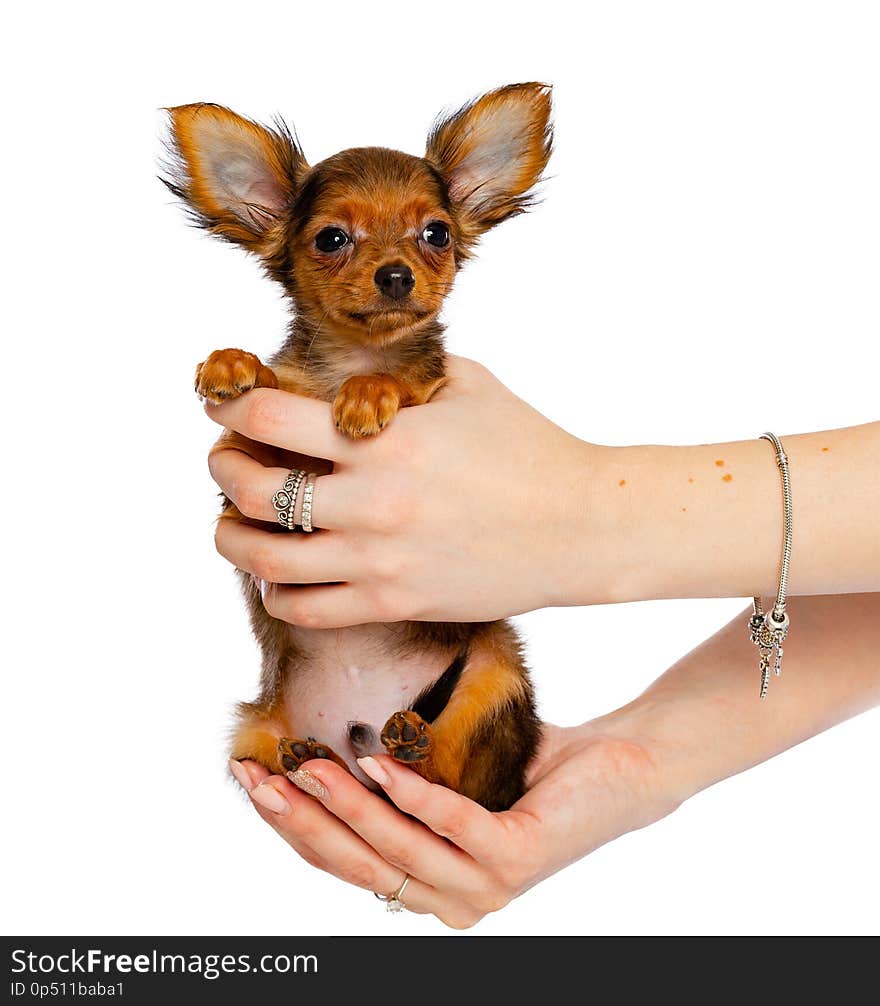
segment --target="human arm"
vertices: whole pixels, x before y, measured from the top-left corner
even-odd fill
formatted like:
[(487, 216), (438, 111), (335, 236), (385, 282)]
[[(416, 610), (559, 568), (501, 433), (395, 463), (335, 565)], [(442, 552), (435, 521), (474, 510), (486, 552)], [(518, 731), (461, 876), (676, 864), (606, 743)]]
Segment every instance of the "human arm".
[(283, 777), (271, 776), (254, 762), (234, 767), (263, 818), (308, 862), (357, 886), (385, 894), (398, 889), (406, 873), (412, 876), (404, 901), (415, 912), (431, 912), (453, 927), (466, 928), (550, 875), (616, 837), (655, 822), (702, 789), (750, 767), (880, 702), (880, 593), (794, 598), (789, 607), (799, 629), (786, 644), (785, 672), (764, 702), (759, 701), (756, 649), (748, 640), (746, 612), (676, 663), (636, 700), (610, 714), (575, 728), (548, 727), (542, 751), (532, 766), (529, 791), (510, 811), (494, 815), (453, 792), (432, 785), (384, 755), (365, 767), (386, 773), (384, 789), (399, 810), (386, 803), (327, 760), (306, 763), (305, 770), (325, 789), (321, 799), (312, 799)]
[[(537, 608), (669, 597), (747, 596), (775, 591), (782, 532), (782, 498), (773, 448), (763, 439), (696, 447), (648, 446), (613, 448), (586, 443), (559, 429), (473, 362), (450, 357), (450, 382), (426, 405), (403, 410), (379, 437), (353, 442), (336, 433), (326, 404), (262, 388), (222, 405), (206, 407), (210, 418), (251, 438), (334, 461), (334, 474), (318, 478), (313, 513), (324, 534), (281, 536), (229, 520), (218, 523), (217, 548), (230, 562), (270, 583), (264, 601), (270, 613), (290, 622), (318, 627), (404, 619), (483, 621)], [(857, 427), (781, 438), (790, 458), (794, 499), (794, 546), (789, 590), (792, 595), (880, 590), (880, 530), (876, 504), (880, 488), (880, 422)], [(275, 521), (271, 498), (288, 473), (282, 468), (265, 468), (239, 450), (215, 450), (209, 463), (216, 482), (248, 517)]]

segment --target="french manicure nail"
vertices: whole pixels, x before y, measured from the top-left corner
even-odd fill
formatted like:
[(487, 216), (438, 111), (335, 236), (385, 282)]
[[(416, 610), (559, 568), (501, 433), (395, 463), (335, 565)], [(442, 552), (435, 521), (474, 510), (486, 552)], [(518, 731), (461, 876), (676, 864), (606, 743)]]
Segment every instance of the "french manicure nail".
[(299, 789), (316, 798), (323, 800), (328, 798), (329, 793), (325, 786), (313, 775), (306, 770), (301, 769), (294, 772), (288, 772), (287, 776)]
[(279, 791), (272, 786), (266, 783), (262, 783), (250, 791), (250, 795), (253, 800), (261, 806), (279, 815), (285, 816), (291, 812), (291, 808), (287, 801)]
[(357, 759), (358, 764), (367, 776), (382, 787), (388, 787), (391, 783), (391, 778), (382, 766), (371, 756), (368, 756)]
[(229, 768), (231, 773), (239, 784), (249, 793), (253, 788), (253, 784), (246, 770), (239, 761), (229, 758)]

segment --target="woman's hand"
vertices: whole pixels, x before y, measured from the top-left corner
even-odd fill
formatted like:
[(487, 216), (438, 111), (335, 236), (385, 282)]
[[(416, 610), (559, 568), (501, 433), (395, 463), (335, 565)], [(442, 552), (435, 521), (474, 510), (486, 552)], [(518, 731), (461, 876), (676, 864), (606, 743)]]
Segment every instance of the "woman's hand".
[(255, 762), (231, 763), (236, 777), (248, 790), (260, 815), (309, 863), (366, 890), (386, 894), (398, 889), (407, 875), (411, 877), (403, 897), (406, 907), (417, 914), (432, 913), (452, 928), (466, 929), (551, 874), (617, 836), (656, 821), (676, 805), (664, 791), (651, 753), (639, 738), (619, 736), (598, 724), (566, 729), (546, 725), (543, 747), (531, 770), (531, 790), (508, 812), (494, 814), (448, 789), (430, 784), (386, 755), (359, 761), (392, 800), (393, 806), (362, 786), (355, 778), (329, 761), (309, 761), (296, 780), (319, 798), (308, 796), (282, 776), (272, 776)]
[[(772, 448), (763, 440), (693, 447), (601, 447), (577, 440), (540, 415), (474, 362), (449, 357), (447, 385), (426, 405), (404, 409), (379, 437), (351, 442), (334, 429), (328, 404), (276, 390), (257, 389), (222, 405), (205, 406), (211, 419), (253, 440), (334, 462), (334, 473), (317, 479), (312, 514), (322, 534), (280, 535), (230, 520), (219, 521), (215, 542), (225, 558), (267, 583), (263, 601), (270, 614), (291, 623), (316, 628), (395, 620), (483, 621), (542, 607), (668, 597), (746, 596), (776, 592), (782, 499)], [(793, 472), (795, 537), (789, 594), (845, 593), (880, 589), (880, 544), (873, 503), (880, 491), (880, 422), (850, 429), (783, 438)], [(272, 499), (288, 471), (265, 467), (235, 448), (212, 451), (209, 466), (218, 485), (248, 518), (276, 522)]]
[(466, 928), (549, 875), (614, 838), (660, 819), (690, 796), (880, 702), (880, 593), (791, 599), (792, 630), (786, 643), (785, 674), (775, 683), (767, 702), (761, 702), (755, 646), (748, 640), (748, 610), (679, 661), (634, 702), (606, 716), (576, 728), (545, 727), (544, 742), (530, 772), (530, 791), (508, 812), (493, 814), (450, 790), (429, 784), (385, 755), (359, 762), (393, 802), (394, 807), (362, 786), (355, 778), (328, 760), (310, 761), (296, 776), (297, 786), (252, 762), (231, 763), (233, 773), (250, 794), (260, 815), (308, 862), (362, 888), (384, 894), (398, 890), (406, 875), (412, 875), (403, 899), (411, 911), (434, 914), (451, 927)]
[[(269, 583), (263, 600), (270, 614), (294, 624), (323, 627), (402, 619), (481, 621), (566, 602), (575, 586), (566, 582), (566, 569), (581, 577), (572, 556), (573, 541), (593, 541), (599, 534), (589, 526), (589, 480), (595, 476), (594, 459), (601, 451), (565, 433), (515, 396), (482, 367), (468, 360), (449, 358), (449, 381), (428, 405), (403, 410), (379, 437), (358, 441), (347, 440), (332, 427), (329, 405), (278, 391), (259, 389), (221, 406), (206, 406), (210, 418), (252, 439), (334, 461), (334, 473), (317, 479), (313, 502), (313, 519), (323, 534), (282, 536), (232, 521), (219, 521), (216, 538), (218, 550), (232, 563)], [(288, 472), (280, 468), (266, 468), (237, 449), (220, 449), (210, 455), (211, 473), (223, 491), (247, 517), (276, 522), (271, 499)]]

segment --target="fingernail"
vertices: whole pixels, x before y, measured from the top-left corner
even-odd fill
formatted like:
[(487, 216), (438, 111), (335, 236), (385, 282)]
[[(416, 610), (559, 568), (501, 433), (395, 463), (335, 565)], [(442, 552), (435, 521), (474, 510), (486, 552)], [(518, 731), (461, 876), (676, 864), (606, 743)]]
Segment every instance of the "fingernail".
[(357, 759), (358, 764), (367, 776), (381, 786), (388, 787), (391, 782), (391, 778), (382, 766), (371, 756), (368, 756)]
[(249, 793), (253, 788), (253, 784), (247, 772), (240, 762), (231, 758), (229, 760), (229, 768), (231, 773), (239, 784)]
[(266, 783), (262, 783), (250, 791), (250, 795), (253, 800), (261, 806), (279, 815), (285, 816), (291, 812), (291, 808), (287, 801), (277, 789)]
[(265, 600), (268, 585), (266, 581), (262, 579), (259, 579), (258, 582), (261, 599)]
[(316, 798), (323, 800), (328, 798), (329, 793), (325, 786), (314, 776), (306, 770), (300, 769), (294, 772), (288, 772), (287, 776), (299, 789)]

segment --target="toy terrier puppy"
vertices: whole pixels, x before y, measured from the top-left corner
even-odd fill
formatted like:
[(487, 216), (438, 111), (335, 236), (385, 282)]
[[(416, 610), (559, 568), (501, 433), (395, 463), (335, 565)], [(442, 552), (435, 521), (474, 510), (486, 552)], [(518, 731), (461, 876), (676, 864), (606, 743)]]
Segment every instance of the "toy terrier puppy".
[[(169, 148), (173, 158), (165, 184), (185, 203), (196, 223), (255, 254), (291, 300), (294, 314), (284, 345), (267, 363), (240, 349), (215, 350), (196, 370), (196, 391), (214, 403), (260, 388), (276, 388), (329, 402), (336, 427), (351, 439), (378, 436), (401, 408), (425, 404), (444, 382), (443, 328), (437, 316), (458, 272), (485, 231), (526, 209), (551, 153), (550, 88), (526, 82), (494, 90), (434, 124), (423, 158), (380, 147), (347, 149), (311, 167), (289, 129), (280, 121), (269, 129), (216, 104), (190, 104), (170, 109)], [(291, 774), (310, 758), (329, 758), (348, 768), (366, 785), (376, 787), (358, 768), (356, 758), (383, 750), (427, 779), (454, 789), (491, 810), (508, 809), (524, 792), (526, 769), (541, 739), (532, 690), (515, 629), (506, 622), (472, 624), (411, 622), (318, 630), (289, 625), (270, 616), (263, 607), (258, 581), (239, 570), (254, 632), (263, 653), (261, 687), (257, 700), (240, 704), (231, 753), (234, 759), (255, 759), (273, 772)], [(304, 458), (225, 431), (214, 449), (234, 447), (269, 467), (332, 473), (330, 462)], [(227, 500), (220, 519), (253, 521)], [(315, 493), (315, 523), (320, 531), (320, 482)]]

